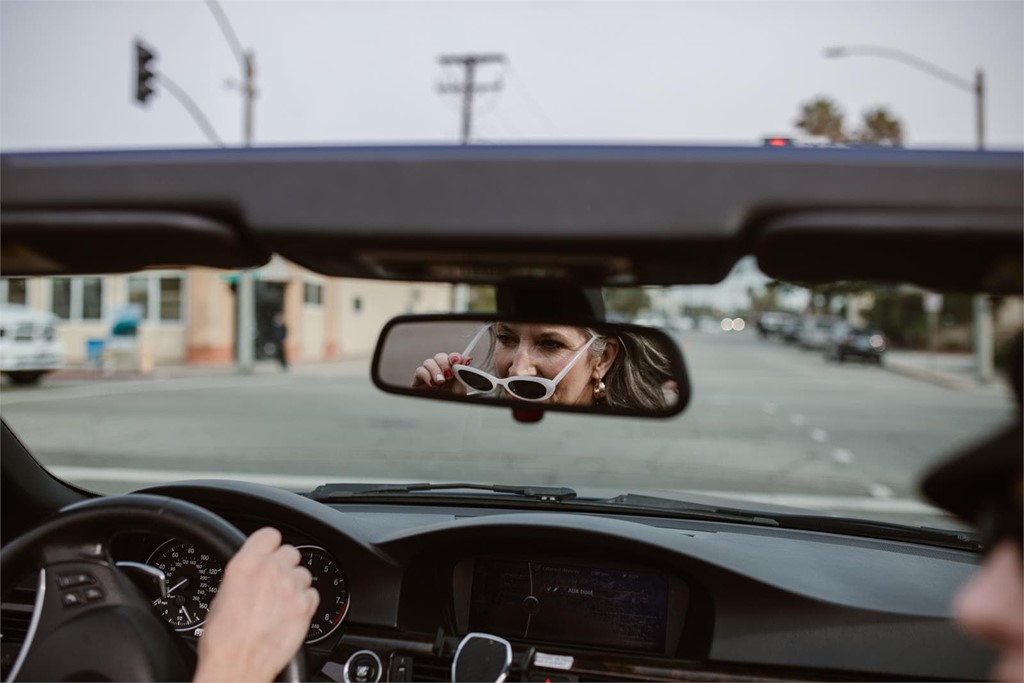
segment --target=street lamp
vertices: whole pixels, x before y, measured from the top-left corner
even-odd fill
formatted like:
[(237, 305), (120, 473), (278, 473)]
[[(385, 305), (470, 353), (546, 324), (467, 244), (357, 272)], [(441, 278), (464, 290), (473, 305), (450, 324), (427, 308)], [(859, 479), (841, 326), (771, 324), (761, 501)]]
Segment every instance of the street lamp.
[[(242, 72), (242, 81), (240, 85), (243, 96), (243, 120), (244, 144), (247, 148), (252, 145), (253, 137), (254, 101), (257, 93), (255, 85), (255, 59), (253, 51), (244, 49), (219, 3), (215, 0), (206, 0), (208, 5), (238, 61)], [(239, 272), (239, 277), (236, 286), (238, 315), (236, 329), (236, 366), (240, 373), (245, 374), (252, 372), (254, 355), (255, 305), (255, 286), (252, 270), (244, 269)]]
[[(840, 58), (850, 56), (866, 56), (894, 60), (929, 74), (960, 89), (973, 93), (975, 98), (975, 108), (976, 146), (978, 150), (984, 149), (984, 104), (985, 92), (983, 71), (979, 68), (975, 72), (975, 77), (973, 82), (956, 75), (940, 67), (901, 50), (882, 46), (863, 45), (859, 46), (834, 46), (824, 49), (825, 58)], [(987, 382), (992, 378), (993, 371), (992, 322), (987, 295), (976, 295), (973, 300), (974, 337), (976, 373), (979, 380)]]

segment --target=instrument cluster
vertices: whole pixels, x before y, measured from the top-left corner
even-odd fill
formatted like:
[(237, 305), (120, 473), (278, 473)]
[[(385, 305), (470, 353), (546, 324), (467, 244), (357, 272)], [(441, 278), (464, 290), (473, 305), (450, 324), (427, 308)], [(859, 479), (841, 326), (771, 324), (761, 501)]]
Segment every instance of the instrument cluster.
[[(176, 631), (194, 631), (205, 623), (210, 604), (218, 591), (223, 574), (223, 565), (206, 549), (198, 544), (178, 539), (171, 539), (159, 546), (148, 558), (146, 563), (164, 572), (167, 590), (167, 597), (157, 598), (152, 603), (158, 614)], [(315, 643), (328, 637), (342, 624), (348, 611), (350, 599), (347, 583), (339, 564), (324, 548), (314, 545), (299, 545), (301, 564), (309, 570), (312, 576), (312, 586), (317, 590), (320, 599), (305, 639), (306, 644)]]

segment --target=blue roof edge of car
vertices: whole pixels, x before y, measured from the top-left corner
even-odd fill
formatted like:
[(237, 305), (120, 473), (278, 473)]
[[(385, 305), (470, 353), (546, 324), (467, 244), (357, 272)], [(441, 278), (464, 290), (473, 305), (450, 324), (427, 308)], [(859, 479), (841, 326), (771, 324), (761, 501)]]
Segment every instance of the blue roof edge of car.
[(926, 148), (913, 149), (886, 147), (772, 147), (745, 145), (598, 144), (501, 144), (444, 145), (430, 144), (359, 144), (314, 146), (266, 145), (255, 147), (194, 148), (149, 148), (0, 151), (0, 158), (5, 163), (19, 164), (35, 162), (89, 160), (115, 161), (202, 160), (206, 161), (250, 159), (292, 161), (300, 159), (343, 159), (350, 160), (372, 158), (391, 159), (407, 157), (422, 161), (543, 159), (592, 161), (601, 159), (612, 161), (698, 160), (783, 159), (789, 162), (835, 160), (845, 163), (890, 161), (896, 163), (931, 161), (938, 163), (968, 163), (974, 160), (988, 164), (995, 162), (1011, 167), (1024, 167), (1024, 150), (1009, 149), (989, 150)]

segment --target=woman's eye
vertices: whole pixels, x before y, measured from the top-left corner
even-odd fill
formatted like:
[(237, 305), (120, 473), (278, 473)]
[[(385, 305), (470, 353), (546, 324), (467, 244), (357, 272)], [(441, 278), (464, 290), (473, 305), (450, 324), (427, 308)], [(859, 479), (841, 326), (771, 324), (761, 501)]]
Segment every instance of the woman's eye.
[(564, 345), (560, 342), (553, 340), (543, 340), (539, 343), (541, 347), (549, 350), (559, 350), (564, 348)]
[(517, 343), (516, 339), (512, 335), (504, 334), (499, 334), (495, 337), (499, 343), (504, 346), (513, 346)]

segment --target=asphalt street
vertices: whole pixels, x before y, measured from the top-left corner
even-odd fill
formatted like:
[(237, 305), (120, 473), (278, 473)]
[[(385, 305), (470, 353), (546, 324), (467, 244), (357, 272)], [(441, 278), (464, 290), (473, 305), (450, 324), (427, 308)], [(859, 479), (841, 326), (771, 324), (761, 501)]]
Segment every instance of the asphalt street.
[(1001, 386), (949, 389), (862, 363), (827, 364), (821, 356), (748, 333), (687, 334), (679, 338), (694, 386), (692, 400), (683, 415), (664, 420), (549, 414), (538, 424), (516, 424), (507, 409), (460, 405), (384, 394), (370, 383), (367, 364), (350, 362), (296, 367), (285, 373), (268, 366), (252, 376), (209, 373), (177, 378), (120, 380), (49, 380), (34, 388), (4, 387), (0, 399), (3, 417), (36, 456), (60, 475), (100, 492), (122, 492), (165, 481), (208, 476), (247, 478), (304, 491), (329, 481), (467, 481), (600, 487), (616, 492), (669, 489), (739, 492), (781, 502), (826, 500), (877, 501), (879, 509), (914, 508), (916, 478), (931, 463), (1003, 423), (1013, 413), (1009, 393)]

